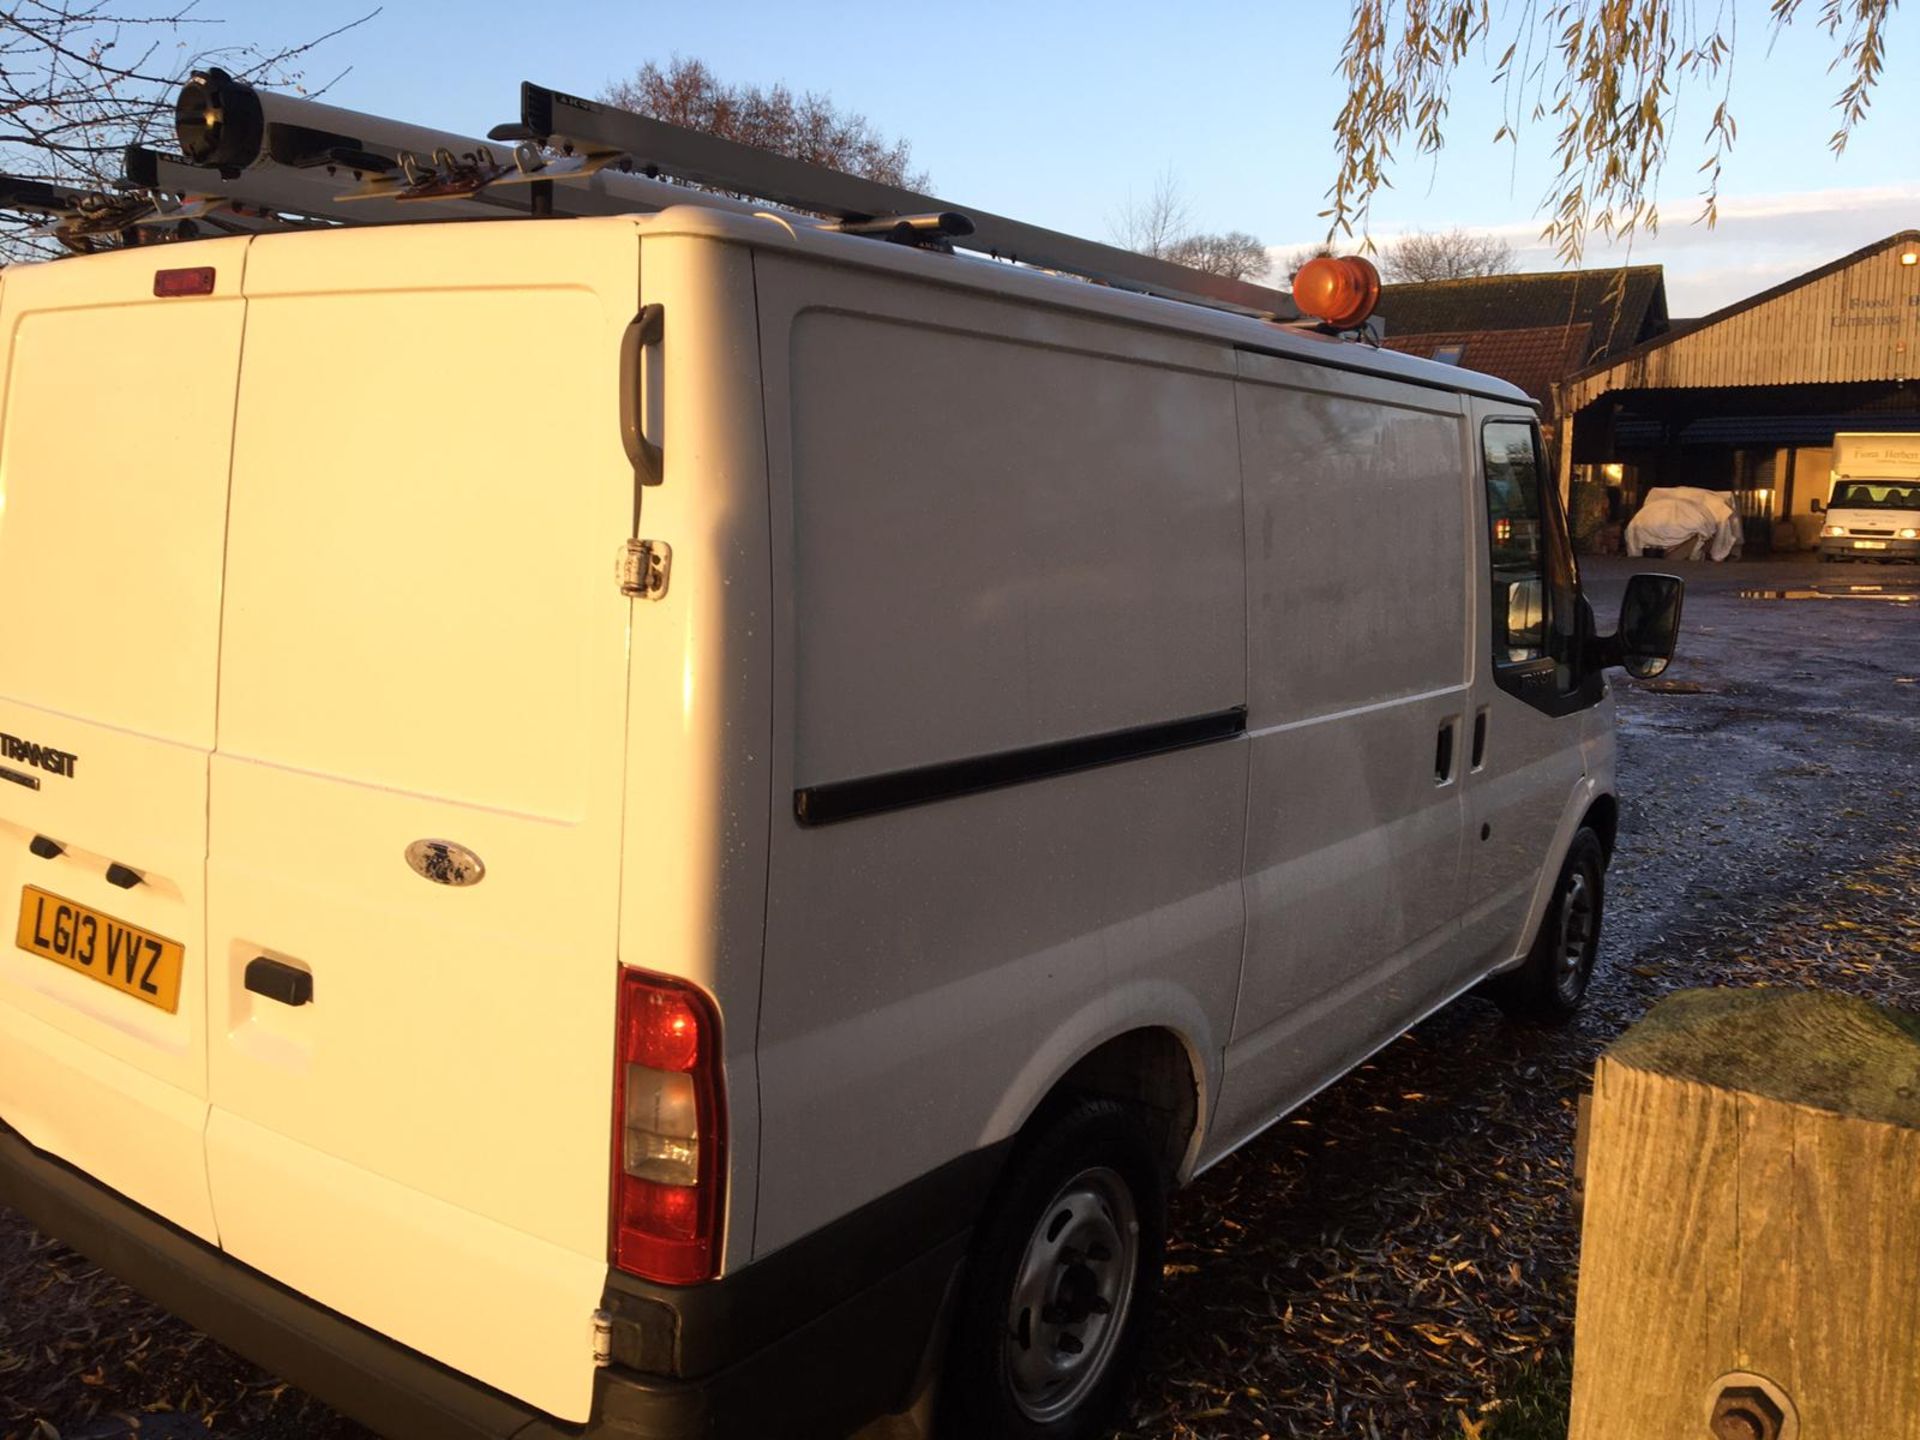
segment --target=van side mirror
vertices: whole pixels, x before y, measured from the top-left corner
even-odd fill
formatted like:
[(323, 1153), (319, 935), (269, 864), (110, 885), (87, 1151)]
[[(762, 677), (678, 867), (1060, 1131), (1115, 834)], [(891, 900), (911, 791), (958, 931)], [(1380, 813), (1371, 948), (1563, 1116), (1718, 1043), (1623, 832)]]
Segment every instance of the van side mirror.
[(1816, 514), (1824, 513), (1826, 507), (1823, 501), (1818, 498), (1812, 498), (1809, 503), (1810, 512)]
[(1656, 677), (1666, 669), (1675, 651), (1680, 627), (1685, 584), (1679, 577), (1660, 574), (1636, 574), (1629, 579), (1623, 599), (1617, 632), (1603, 643), (1605, 664), (1622, 666), (1633, 677), (1643, 679)]
[(1535, 576), (1522, 580), (1509, 582), (1507, 588), (1505, 644), (1509, 658), (1521, 658), (1529, 653), (1539, 654), (1546, 641), (1546, 589), (1543, 581)]

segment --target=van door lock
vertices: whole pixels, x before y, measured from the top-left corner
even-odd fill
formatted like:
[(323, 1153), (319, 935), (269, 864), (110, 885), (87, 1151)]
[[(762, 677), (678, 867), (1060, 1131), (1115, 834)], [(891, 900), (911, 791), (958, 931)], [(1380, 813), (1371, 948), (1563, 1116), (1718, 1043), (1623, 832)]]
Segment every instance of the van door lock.
[(640, 539), (626, 541), (617, 563), (617, 577), (622, 595), (632, 598), (659, 600), (667, 594), (672, 555), (670, 545), (663, 541)]

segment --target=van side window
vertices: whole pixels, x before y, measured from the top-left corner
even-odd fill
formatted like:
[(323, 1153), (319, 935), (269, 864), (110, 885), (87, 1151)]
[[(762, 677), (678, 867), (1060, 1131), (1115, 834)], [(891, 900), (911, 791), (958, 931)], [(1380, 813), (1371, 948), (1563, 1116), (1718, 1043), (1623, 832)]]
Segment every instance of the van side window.
[(1510, 686), (1530, 700), (1573, 702), (1574, 691), (1586, 689), (1577, 658), (1581, 640), (1579, 584), (1570, 542), (1556, 496), (1550, 494), (1537, 427), (1528, 420), (1489, 420), (1483, 427), (1491, 570), (1492, 657), (1497, 676), (1524, 667), (1552, 674), (1529, 674), (1525, 686)]
[(1492, 573), (1493, 657), (1496, 667), (1538, 660), (1547, 654), (1549, 595), (1546, 578), (1541, 486), (1532, 426), (1525, 423), (1494, 421), (1483, 427)]

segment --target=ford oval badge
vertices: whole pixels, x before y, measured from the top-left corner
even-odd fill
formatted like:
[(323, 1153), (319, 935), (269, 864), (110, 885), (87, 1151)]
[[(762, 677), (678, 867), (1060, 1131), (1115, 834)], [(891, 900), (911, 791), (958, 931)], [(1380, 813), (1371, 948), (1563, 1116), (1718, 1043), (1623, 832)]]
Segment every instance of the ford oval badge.
[(457, 887), (470, 886), (479, 882), (485, 874), (485, 865), (476, 854), (459, 844), (443, 840), (421, 839), (410, 844), (405, 851), (406, 860), (414, 871), (434, 883)]

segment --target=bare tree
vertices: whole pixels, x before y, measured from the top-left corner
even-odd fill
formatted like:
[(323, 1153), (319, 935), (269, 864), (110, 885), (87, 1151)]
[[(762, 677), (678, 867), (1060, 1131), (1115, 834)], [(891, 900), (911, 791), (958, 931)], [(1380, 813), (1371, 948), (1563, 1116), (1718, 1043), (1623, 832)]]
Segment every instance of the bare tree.
[(1255, 281), (1267, 276), (1271, 260), (1259, 238), (1242, 231), (1202, 232), (1191, 229), (1189, 208), (1174, 173), (1169, 168), (1156, 177), (1153, 190), (1144, 200), (1131, 200), (1109, 223), (1115, 243), (1132, 250), (1227, 278)]
[[(1737, 131), (1728, 103), (1738, 6), (1715, 0), (1550, 0), (1498, 8), (1482, 0), (1350, 0), (1350, 26), (1341, 61), (1349, 95), (1335, 123), (1336, 177), (1328, 192), (1331, 234), (1364, 233), (1373, 197), (1389, 181), (1392, 161), (1409, 143), (1417, 154), (1440, 151), (1453, 83), (1462, 64), (1478, 49), (1508, 40), (1492, 71), (1505, 96), (1505, 117), (1493, 138), (1515, 142), (1524, 129), (1551, 126), (1557, 171), (1543, 200), (1544, 234), (1566, 263), (1578, 263), (1590, 233), (1621, 239), (1658, 226), (1657, 189), (1667, 159), (1679, 90), (1704, 91), (1715, 101), (1703, 136), (1702, 219), (1714, 223), (1721, 170)], [(1769, 0), (1771, 41), (1808, 15), (1835, 48), (1833, 65), (1843, 76), (1829, 148), (1840, 153), (1865, 115), (1884, 67), (1886, 30), (1898, 0), (1823, 0), (1810, 11), (1804, 0)]]
[(1122, 211), (1108, 220), (1115, 244), (1142, 254), (1164, 259), (1188, 233), (1190, 220), (1189, 208), (1172, 169), (1168, 168), (1156, 176), (1152, 191), (1141, 201), (1130, 196)]
[[(190, 70), (213, 62), (254, 83), (318, 93), (327, 86), (306, 87), (301, 64), (316, 47), (379, 14), (377, 9), (300, 43), (272, 49), (247, 44), (201, 45), (223, 23), (196, 15), (193, 0), (173, 0), (168, 8), (142, 9), (137, 0), (16, 0), (0, 12), (0, 171), (85, 189), (108, 190), (120, 180), (124, 147), (137, 142), (173, 147), (172, 114), (177, 89)], [(0, 215), (0, 258), (22, 258), (58, 250), (26, 234), (34, 222)]]
[(1511, 273), (1517, 268), (1512, 246), (1496, 236), (1471, 233), (1458, 228), (1445, 232), (1415, 232), (1386, 244), (1380, 252), (1380, 269), (1384, 280), (1397, 283), (1458, 279)]
[(1166, 258), (1204, 272), (1237, 280), (1259, 281), (1268, 274), (1271, 262), (1265, 246), (1253, 235), (1239, 230), (1218, 233), (1200, 232), (1186, 235), (1171, 247)]
[(827, 95), (810, 91), (797, 96), (784, 84), (764, 87), (723, 83), (702, 61), (674, 56), (664, 69), (650, 60), (629, 79), (610, 85), (599, 97), (607, 103), (648, 116), (880, 182), (920, 191), (931, 184), (926, 172), (911, 170), (911, 146), (905, 139), (887, 139), (862, 115), (838, 109)]

